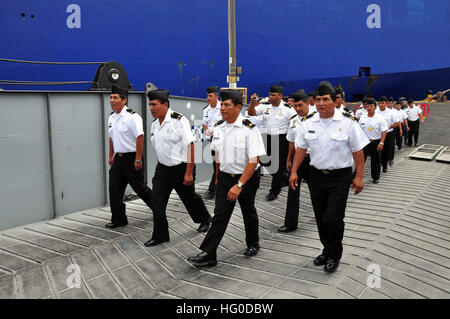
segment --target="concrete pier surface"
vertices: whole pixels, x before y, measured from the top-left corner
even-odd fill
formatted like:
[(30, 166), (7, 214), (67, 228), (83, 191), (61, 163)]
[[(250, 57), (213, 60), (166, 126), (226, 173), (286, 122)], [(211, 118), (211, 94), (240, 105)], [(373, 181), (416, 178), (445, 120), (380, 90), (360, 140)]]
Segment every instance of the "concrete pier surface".
[[(250, 258), (243, 255), (245, 248), (245, 235), (242, 215), (237, 204), (218, 252), (218, 266), (205, 269), (197, 269), (185, 259), (200, 252), (198, 248), (205, 235), (196, 231), (197, 225), (193, 223), (176, 193), (172, 193), (167, 209), (171, 241), (148, 249), (142, 244), (151, 237), (153, 215), (141, 200), (126, 202), (129, 225), (112, 230), (103, 228), (110, 218), (109, 207), (101, 207), (68, 215), (55, 219), (10, 229), (0, 232), (0, 298), (31, 298), (36, 299), (57, 298), (72, 299), (125, 298), (252, 299), (365, 298), (448, 299), (450, 294), (450, 165), (445, 163), (412, 160), (407, 157), (415, 148), (404, 147), (401, 151), (396, 151), (394, 165), (381, 175), (380, 184), (371, 184), (369, 164), (365, 169), (365, 188), (361, 194), (355, 195), (350, 191), (345, 220), (344, 254), (339, 269), (331, 275), (313, 265), (314, 258), (322, 251), (307, 187), (303, 182), (301, 188), (299, 228), (290, 234), (277, 233), (277, 228), (283, 224), (287, 197), (287, 187), (274, 202), (264, 200), (270, 186), (271, 176), (263, 176), (256, 200), (260, 224), (261, 249), (257, 256)], [(429, 117), (420, 130), (419, 145), (425, 144), (450, 145), (450, 104), (432, 104)], [(197, 184), (197, 191), (202, 194), (207, 190), (207, 183)], [(214, 200), (205, 200), (208, 210), (213, 214)]]

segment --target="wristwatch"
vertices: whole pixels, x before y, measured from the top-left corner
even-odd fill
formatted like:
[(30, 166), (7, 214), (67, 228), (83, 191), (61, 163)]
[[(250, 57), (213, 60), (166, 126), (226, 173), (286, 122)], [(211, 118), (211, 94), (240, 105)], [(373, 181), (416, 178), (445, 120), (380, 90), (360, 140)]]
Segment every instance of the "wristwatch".
[(242, 182), (238, 181), (237, 185), (239, 188), (243, 188), (244, 184)]
[(379, 144), (384, 146), (384, 144), (385, 143), (381, 142)]
[(139, 162), (138, 163), (143, 161), (139, 160), (135, 160), (135, 162)]

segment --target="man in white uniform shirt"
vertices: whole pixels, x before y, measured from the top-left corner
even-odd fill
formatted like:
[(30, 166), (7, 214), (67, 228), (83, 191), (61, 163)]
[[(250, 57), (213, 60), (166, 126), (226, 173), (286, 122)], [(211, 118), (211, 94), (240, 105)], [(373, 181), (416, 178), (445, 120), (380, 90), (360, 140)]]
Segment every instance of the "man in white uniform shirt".
[[(279, 228), (278, 232), (284, 233), (291, 232), (297, 229), (298, 224), (299, 212), (300, 187), (302, 179), (308, 180), (310, 167), (309, 166), (309, 154), (307, 154), (304, 161), (302, 163), (297, 172), (299, 186), (294, 190), (289, 188), (288, 193), (285, 217), (284, 225)], [(292, 94), (293, 102), (293, 107), (298, 114), (291, 117), (291, 122), (289, 130), (287, 134), (287, 139), (289, 142), (289, 151), (286, 166), (286, 170), (289, 172), (292, 166), (292, 161), (295, 150), (295, 141), (298, 129), (302, 119), (308, 116), (311, 116), (317, 112), (310, 112), (307, 100), (307, 96), (304, 90), (300, 90)]]
[[(218, 86), (213, 86), (206, 89), (208, 105), (203, 109), (203, 113), (202, 124), (204, 130), (204, 134), (210, 142), (212, 140), (214, 129), (215, 124), (222, 119), (220, 111), (219, 94), (219, 90)], [(213, 172), (208, 189), (205, 195), (205, 198), (210, 199), (214, 198), (215, 194), (215, 171), (216, 167), (215, 162), (215, 152), (211, 149), (211, 153), (213, 161)]]
[(339, 86), (335, 86), (334, 88), (336, 92), (337, 99), (336, 101), (337, 105), (336, 109), (342, 112), (346, 112), (353, 116), (354, 116), (354, 113), (350, 109), (346, 107), (345, 96), (343, 89), (341, 85), (337, 85)]
[(369, 155), (371, 158), (371, 176), (375, 185), (379, 182), (381, 167), (381, 163), (380, 152), (383, 150), (386, 137), (386, 133), (388, 129), (387, 123), (382, 116), (376, 113), (376, 100), (370, 99), (367, 103), (367, 108), (368, 114), (361, 117), (359, 121), (359, 124), (365, 134), (370, 141), (368, 145), (364, 147), (364, 162)]
[[(407, 119), (407, 115), (405, 111), (406, 110), (401, 109), (401, 101), (397, 101), (395, 104), (395, 108), (398, 112), (399, 113), (401, 122), (403, 136), (396, 136), (396, 143), (398, 150), (402, 150), (403, 141), (403, 137), (407, 137), (409, 128), (408, 126)], [(405, 145), (407, 140), (405, 138)]]
[(355, 117), (359, 122), (359, 119), (363, 116), (367, 116), (368, 112), (367, 111), (367, 106), (368, 98), (366, 97), (364, 97), (362, 101), (362, 103), (358, 109), (357, 109), (355, 113)]
[[(288, 178), (285, 165), (288, 153), (289, 143), (286, 139), (286, 135), (289, 128), (289, 122), (291, 117), (296, 114), (295, 110), (287, 104), (282, 101), (283, 93), (283, 87), (275, 85), (270, 87), (269, 100), (270, 104), (266, 105), (259, 105), (259, 101), (255, 100), (256, 94), (252, 94), (250, 104), (248, 108), (248, 113), (250, 116), (263, 115), (267, 134), (267, 151), (271, 158), (275, 158), (277, 161), (271, 160), (271, 167), (272, 171), (276, 171), (273, 175), (270, 192), (266, 197), (267, 201), (272, 201), (277, 198), (283, 186), (287, 184)], [(272, 148), (278, 143), (278, 154), (273, 154)]]
[(237, 90), (222, 90), (221, 95), (221, 111), (223, 120), (217, 123), (212, 144), (212, 148), (216, 151), (217, 173), (216, 181), (217, 187), (214, 215), (210, 229), (199, 248), (203, 251), (196, 256), (187, 259), (196, 267), (205, 267), (217, 265), (217, 249), (224, 235), (237, 200), (241, 208), (245, 228), (247, 249), (244, 253), (248, 257), (255, 256), (259, 250), (258, 215), (254, 204), (256, 194), (260, 181), (259, 157), (265, 154), (263, 141), (260, 132), (250, 120), (244, 118), (240, 112), (242, 108), (242, 93)]
[(317, 109), (315, 104), (316, 92), (314, 91), (312, 91), (308, 93), (308, 106), (310, 111), (313, 112), (317, 112)]
[(188, 119), (181, 114), (172, 111), (169, 106), (169, 90), (154, 90), (147, 93), (151, 112), (154, 120), (151, 126), (151, 141), (155, 148), (158, 161), (153, 179), (153, 229), (152, 238), (144, 244), (148, 247), (154, 246), (170, 240), (168, 224), (166, 213), (166, 208), (171, 192), (175, 190), (195, 223), (200, 223), (198, 232), (206, 232), (209, 228), (211, 217), (201, 197), (195, 191), (195, 172), (194, 143), (195, 139)]
[(420, 124), (424, 124), (422, 110), (419, 106), (415, 105), (412, 99), (408, 99), (408, 105), (405, 109), (408, 119), (408, 125), (409, 129), (408, 134), (408, 139), (407, 144), (410, 148), (412, 145), (413, 135), (414, 137), (414, 143), (416, 147), (418, 142)]
[(391, 152), (393, 152), (392, 146), (394, 143), (394, 136), (393, 129), (399, 125), (397, 118), (393, 111), (387, 108), (387, 98), (383, 95), (378, 102), (379, 110), (376, 112), (383, 117), (386, 122), (388, 126), (388, 129), (386, 134), (386, 138), (383, 149), (381, 153), (381, 162), (384, 174), (387, 170), (388, 163), (392, 157)]
[(110, 103), (113, 110), (108, 120), (109, 131), (109, 163), (110, 167), (109, 176), (109, 186), (110, 206), (112, 215), (111, 222), (106, 225), (107, 228), (114, 228), (127, 225), (128, 223), (123, 199), (127, 184), (130, 184), (133, 189), (142, 200), (152, 209), (152, 191), (144, 182), (143, 155), (143, 141), (144, 135), (142, 118), (134, 111), (126, 106), (128, 99), (128, 91), (113, 85), (110, 97)]
[[(292, 189), (298, 188), (298, 180), (297, 171), (305, 158), (307, 150), (309, 150), (311, 168), (309, 182), (310, 195), (321, 242), (324, 247), (321, 255), (317, 256), (314, 261), (315, 266), (324, 266), (324, 271), (329, 272), (335, 271), (339, 265), (343, 250), (342, 241), (344, 233), (344, 217), (349, 190), (351, 185), (355, 190), (355, 195), (363, 190), (364, 158), (363, 149), (369, 141), (355, 120), (349, 113), (336, 111), (336, 93), (332, 85), (328, 82), (321, 82), (317, 90), (316, 104), (318, 112), (308, 119), (303, 120), (296, 137), (296, 152), (289, 182)], [(353, 179), (352, 166), (355, 160), (356, 174)]]

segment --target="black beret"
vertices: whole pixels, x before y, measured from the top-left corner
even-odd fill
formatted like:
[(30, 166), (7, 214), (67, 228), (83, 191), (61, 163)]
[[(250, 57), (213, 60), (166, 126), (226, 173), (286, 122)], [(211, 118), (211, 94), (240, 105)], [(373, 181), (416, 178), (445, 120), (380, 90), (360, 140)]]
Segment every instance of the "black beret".
[(112, 90), (111, 94), (118, 94), (119, 96), (127, 98), (128, 96), (128, 90), (125, 89), (114, 85), (112, 85)]
[(335, 95), (336, 93), (335, 89), (333, 87), (330, 82), (326, 81), (324, 81), (320, 83), (316, 91), (318, 96), (323, 96), (329, 94), (331, 95)]
[(270, 93), (281, 93), (282, 95), (283, 91), (283, 87), (281, 86), (276, 85), (272, 85), (270, 88)]
[(310, 97), (314, 97), (315, 99), (316, 95), (316, 91), (312, 91), (308, 93), (309, 98)]
[(375, 105), (376, 107), (377, 104), (375, 100), (371, 98), (370, 98), (368, 99), (367, 100), (367, 104), (370, 105)]
[(387, 102), (387, 100), (386, 96), (382, 96), (381, 98), (380, 96), (379, 102)]
[(336, 92), (336, 94), (341, 94), (342, 96), (343, 92), (343, 89), (341, 85), (337, 85), (339, 86), (335, 86), (334, 89)]
[(157, 89), (159, 90), (153, 90), (148, 92), (147, 95), (150, 101), (151, 100), (160, 100), (163, 102), (168, 101), (170, 93), (170, 91), (168, 90), (161, 90)]
[(292, 94), (292, 98), (293, 98), (295, 102), (297, 102), (301, 100), (305, 100), (308, 97), (303, 89), (297, 91), (293, 93)]
[(226, 89), (221, 91), (221, 100), (224, 101), (229, 100), (229, 99), (233, 100), (233, 103), (242, 105), (242, 94), (240, 90)]
[(409, 103), (407, 104), (410, 104), (414, 102), (412, 98), (409, 98), (407, 102)]
[(206, 91), (208, 93), (206, 94), (214, 93), (218, 93), (219, 91), (219, 87), (217, 86), (210, 86), (212, 87), (208, 87)]

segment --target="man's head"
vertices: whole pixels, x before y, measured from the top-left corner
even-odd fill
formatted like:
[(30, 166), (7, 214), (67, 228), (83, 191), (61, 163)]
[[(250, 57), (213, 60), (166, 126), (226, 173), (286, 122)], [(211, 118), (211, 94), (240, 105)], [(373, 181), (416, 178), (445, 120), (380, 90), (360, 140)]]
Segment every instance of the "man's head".
[(387, 98), (384, 96), (383, 96), (379, 99), (378, 103), (380, 110), (383, 111), (386, 109), (387, 105)]
[(316, 92), (314, 91), (312, 91), (308, 93), (308, 104), (311, 105), (315, 105)]
[(368, 99), (367, 102), (367, 111), (369, 116), (373, 116), (375, 114), (377, 102), (373, 99)]
[(336, 93), (331, 83), (327, 81), (322, 81), (319, 85), (316, 91), (316, 106), (321, 118), (328, 118), (333, 116), (335, 111), (336, 104)]
[(401, 108), (401, 101), (397, 101), (395, 104), (395, 108), (398, 110), (402, 109)]
[(242, 108), (242, 93), (238, 90), (227, 89), (221, 91), (221, 109), (220, 109), (222, 117), (226, 122), (230, 123), (234, 123), (239, 115)]
[(302, 117), (306, 116), (309, 112), (308, 97), (303, 89), (297, 91), (292, 94), (293, 102), (293, 106), (298, 115)]
[(362, 101), (362, 105), (364, 109), (367, 109), (368, 98), (366, 96), (364, 97), (363, 97)]
[(169, 90), (152, 90), (147, 93), (147, 94), (149, 101), (150, 110), (152, 114), (153, 118), (157, 118), (161, 120), (163, 120), (165, 117), (169, 107), (169, 94), (170, 94)]
[(281, 105), (280, 104), (283, 97), (283, 86), (273, 85), (270, 87), (269, 96), (269, 103), (275, 106)]
[(412, 98), (409, 98), (407, 102), (410, 107), (413, 107), (413, 104), (414, 102)]
[(116, 113), (120, 113), (125, 105), (126, 105), (128, 98), (128, 91), (125, 89), (113, 85), (112, 87), (112, 91), (110, 95), (110, 103), (111, 107)]
[(208, 104), (212, 106), (212, 107), (216, 107), (219, 97), (219, 90), (218, 86), (212, 86), (208, 88), (207, 87), (206, 94), (207, 92), (207, 97), (206, 97)]
[(393, 97), (389, 97), (387, 103), (387, 107), (390, 109), (392, 109), (394, 105), (394, 99)]
[(337, 85), (339, 86), (335, 86), (334, 89), (336, 93), (336, 101), (337, 107), (339, 107), (343, 104), (344, 98), (343, 100), (344, 94), (343, 89), (341, 85)]
[(289, 104), (292, 108), (294, 106), (294, 102), (293, 95), (295, 93), (291, 93), (288, 98), (288, 106)]

